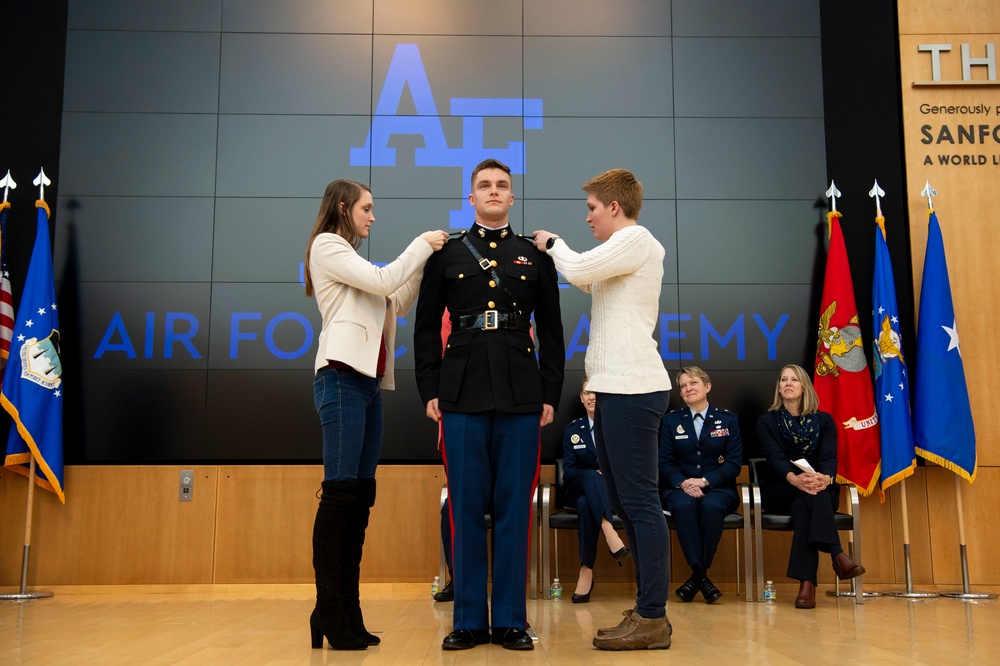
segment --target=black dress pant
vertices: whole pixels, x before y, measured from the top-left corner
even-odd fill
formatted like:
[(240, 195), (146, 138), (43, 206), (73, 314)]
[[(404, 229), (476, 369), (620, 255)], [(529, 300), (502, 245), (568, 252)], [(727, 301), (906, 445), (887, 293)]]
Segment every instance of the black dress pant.
[(825, 490), (815, 495), (800, 491), (785, 480), (761, 485), (762, 500), (764, 511), (776, 514), (790, 515), (793, 528), (793, 536), (787, 572), (789, 578), (817, 583), (818, 553), (822, 551), (837, 556), (842, 550), (835, 522), (835, 513), (839, 503), (839, 486), (833, 483)]

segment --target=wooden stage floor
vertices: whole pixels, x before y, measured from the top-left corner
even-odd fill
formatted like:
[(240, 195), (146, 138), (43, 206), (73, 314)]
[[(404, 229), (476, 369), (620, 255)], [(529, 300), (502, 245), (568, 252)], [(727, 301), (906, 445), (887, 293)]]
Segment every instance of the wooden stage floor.
[(857, 607), (851, 599), (828, 597), (823, 586), (815, 611), (795, 610), (791, 585), (779, 586), (779, 602), (774, 606), (736, 601), (735, 589), (722, 587), (725, 597), (717, 604), (669, 602), (668, 613), (674, 628), (674, 644), (668, 651), (602, 652), (590, 646), (596, 627), (618, 624), (621, 611), (635, 603), (628, 589), (604, 590), (598, 582), (590, 604), (571, 604), (568, 598), (558, 601), (528, 600), (529, 620), (540, 638), (534, 651), (513, 652), (491, 644), (460, 652), (440, 650), (441, 641), (451, 628), (451, 604), (432, 602), (427, 584), (362, 584), (362, 602), (368, 628), (382, 638), (382, 646), (356, 652), (311, 649), (307, 624), (313, 598), (311, 585), (260, 585), (145, 588), (53, 587), (53, 598), (29, 601), (0, 601), (0, 664), (341, 664), (479, 664), (483, 663), (590, 664), (704, 663), (713, 664), (996, 664), (1000, 657), (1000, 600), (970, 601), (942, 598), (916, 601), (887, 597), (870, 598)]

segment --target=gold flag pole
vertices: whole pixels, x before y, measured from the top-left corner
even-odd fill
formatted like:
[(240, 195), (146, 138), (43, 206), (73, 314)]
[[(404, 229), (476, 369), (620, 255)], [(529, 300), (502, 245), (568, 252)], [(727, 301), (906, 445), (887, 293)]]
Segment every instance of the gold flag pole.
[(954, 474), (957, 506), (957, 511), (963, 586), (963, 592), (956, 592), (940, 593), (942, 597), (965, 599), (995, 599), (998, 595), (985, 593), (972, 593), (970, 590), (964, 518), (962, 484), (958, 474)]
[(896, 591), (884, 592), (884, 595), (909, 599), (920, 599), (937, 597), (938, 593), (926, 592), (919, 592), (913, 591), (912, 584), (912, 571), (910, 549), (910, 540), (908, 522), (908, 512), (906, 490), (906, 479), (902, 479), (899, 483), (901, 494), (903, 537), (904, 559), (906, 583), (906, 587), (904, 591)]
[(0, 594), (0, 599), (7, 600), (29, 600), (52, 597), (54, 593), (46, 591), (27, 592), (27, 576), (30, 551), (33, 511), (33, 501), (36, 472), (36, 462), (33, 453), (30, 457), (30, 465), (28, 479), (28, 487), (22, 567), (19, 593), (11, 594)]

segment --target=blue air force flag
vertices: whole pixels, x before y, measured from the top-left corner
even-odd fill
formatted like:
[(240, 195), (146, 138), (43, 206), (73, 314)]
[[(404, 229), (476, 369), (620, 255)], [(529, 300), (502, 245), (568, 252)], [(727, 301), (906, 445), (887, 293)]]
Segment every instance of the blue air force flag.
[(37, 464), (36, 484), (53, 492), (65, 503), (63, 483), (62, 398), (58, 313), (56, 305), (47, 206), (43, 200), (35, 202), (38, 210), (36, 238), (14, 326), (9, 358), (5, 369), (0, 402), (13, 419), (6, 450), (5, 467), (27, 476), (32, 456)]
[(895, 483), (913, 474), (916, 464), (910, 407), (909, 380), (904, 357), (892, 264), (885, 238), (884, 219), (879, 216), (875, 236), (875, 262), (873, 286), (873, 355), (875, 371), (875, 401), (881, 427), (881, 454), (882, 458), (880, 487), (883, 491)]
[(971, 483), (975, 478), (977, 469), (976, 440), (951, 292), (942, 234), (936, 214), (929, 210), (928, 237), (922, 279), (918, 323), (914, 397), (914, 434), (917, 455), (951, 470)]

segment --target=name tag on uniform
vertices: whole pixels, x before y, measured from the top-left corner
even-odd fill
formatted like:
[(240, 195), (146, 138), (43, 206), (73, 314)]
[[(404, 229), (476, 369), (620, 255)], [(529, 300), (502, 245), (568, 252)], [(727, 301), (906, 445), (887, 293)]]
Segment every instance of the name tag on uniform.
[(680, 434), (675, 436), (675, 439), (679, 440), (683, 439), (687, 439), (690, 437), (686, 434)]
[(710, 434), (711, 437), (719, 437), (728, 436), (729, 432), (728, 428), (720, 428), (711, 431)]
[(584, 443), (582, 444), (577, 444), (573, 446), (573, 449), (584, 449), (586, 448), (586, 444)]

